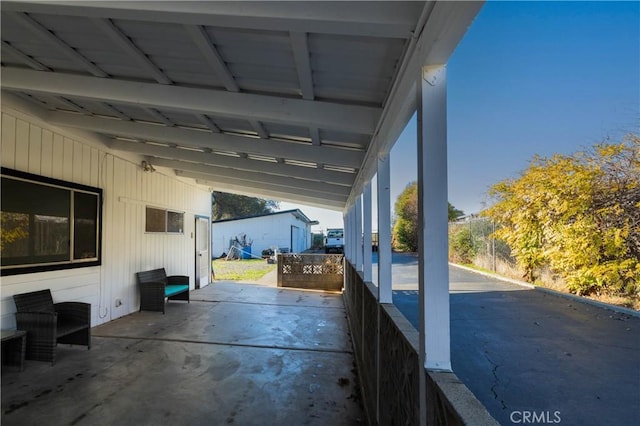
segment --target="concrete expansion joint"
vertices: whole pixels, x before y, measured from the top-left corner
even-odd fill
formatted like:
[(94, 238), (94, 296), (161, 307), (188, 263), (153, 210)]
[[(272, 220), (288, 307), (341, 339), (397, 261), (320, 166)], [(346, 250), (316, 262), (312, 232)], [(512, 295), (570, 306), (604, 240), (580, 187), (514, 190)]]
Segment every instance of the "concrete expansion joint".
[(179, 343), (188, 343), (202, 345), (212, 345), (230, 347), (238, 347), (262, 349), (275, 350), (283, 350), (318, 353), (332, 353), (352, 355), (353, 351), (329, 348), (317, 348), (299, 347), (272, 345), (264, 345), (248, 344), (236, 342), (208, 341), (195, 340), (151, 337), (121, 336), (117, 336), (101, 334), (92, 334), (94, 335), (91, 337), (113, 339), (121, 339), (145, 341), (153, 341)]
[(295, 304), (274, 303), (256, 302), (235, 301), (225, 300), (191, 300), (191, 302), (219, 303), (238, 304), (252, 305), (261, 306), (267, 306), (290, 307), (310, 308), (333, 309), (344, 310), (344, 306), (329, 306), (323, 305), (321, 306), (317, 305)]

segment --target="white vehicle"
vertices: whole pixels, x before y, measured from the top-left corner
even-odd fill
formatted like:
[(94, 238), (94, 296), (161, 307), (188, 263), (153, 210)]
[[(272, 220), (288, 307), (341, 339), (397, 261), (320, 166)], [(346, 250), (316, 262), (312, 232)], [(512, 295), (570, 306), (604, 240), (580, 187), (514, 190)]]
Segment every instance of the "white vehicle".
[(325, 240), (325, 253), (330, 253), (331, 251), (335, 251), (342, 254), (344, 247), (344, 230), (341, 228), (336, 228), (334, 229), (327, 229)]

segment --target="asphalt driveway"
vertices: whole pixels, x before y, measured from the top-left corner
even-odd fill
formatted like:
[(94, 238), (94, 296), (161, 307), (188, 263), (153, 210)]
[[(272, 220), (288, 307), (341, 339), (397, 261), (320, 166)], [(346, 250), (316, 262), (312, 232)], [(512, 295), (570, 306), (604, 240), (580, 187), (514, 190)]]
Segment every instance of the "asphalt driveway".
[[(640, 318), (618, 313), (451, 267), (450, 272), (451, 342), (453, 370), (501, 424), (626, 425), (640, 424)], [(417, 261), (416, 256), (393, 254), (394, 303), (414, 326), (418, 325)]]

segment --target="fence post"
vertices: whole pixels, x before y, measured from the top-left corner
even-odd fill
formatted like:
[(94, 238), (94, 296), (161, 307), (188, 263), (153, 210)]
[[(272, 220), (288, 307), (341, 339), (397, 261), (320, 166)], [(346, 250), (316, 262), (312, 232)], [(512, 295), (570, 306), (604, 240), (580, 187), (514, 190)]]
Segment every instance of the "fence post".
[(492, 243), (492, 268), (493, 272), (496, 272), (496, 261), (495, 240), (495, 221), (492, 220), (492, 233), (491, 237)]

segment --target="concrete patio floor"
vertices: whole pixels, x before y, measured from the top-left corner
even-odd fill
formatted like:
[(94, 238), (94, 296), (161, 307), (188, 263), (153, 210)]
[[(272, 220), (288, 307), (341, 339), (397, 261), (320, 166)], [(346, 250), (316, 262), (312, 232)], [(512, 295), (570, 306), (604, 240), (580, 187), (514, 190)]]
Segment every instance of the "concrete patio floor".
[(191, 293), (191, 303), (169, 302), (165, 315), (155, 312), (135, 313), (92, 329), (92, 348), (88, 351), (80, 346), (58, 345), (56, 365), (52, 366), (46, 362), (26, 361), (23, 373), (11, 367), (2, 368), (2, 425), (229, 425), (349, 425), (366, 423), (359, 399), (350, 338), (341, 294), (285, 289), (257, 285), (217, 282)]

